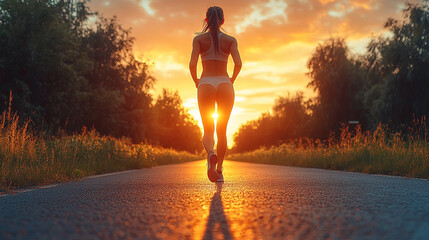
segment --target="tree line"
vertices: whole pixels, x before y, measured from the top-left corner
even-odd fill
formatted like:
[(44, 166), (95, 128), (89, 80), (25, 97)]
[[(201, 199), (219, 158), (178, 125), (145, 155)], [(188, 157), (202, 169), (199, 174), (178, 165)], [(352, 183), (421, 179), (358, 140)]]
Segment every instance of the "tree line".
[(26, 119), (30, 119), (35, 129), (54, 134), (60, 131), (70, 133), (80, 131), (84, 126), (96, 129), (100, 134), (130, 138), (134, 143), (145, 142), (192, 152), (201, 151), (201, 132), (196, 122), (184, 108), (178, 93), (165, 90), (156, 99), (150, 92), (156, 80), (150, 73), (150, 67), (147, 63), (137, 59), (133, 52), (134, 39), (131, 35), (130, 29), (124, 29), (118, 22), (117, 17), (105, 18), (90, 9), (86, 0), (1, 0), (0, 8), (0, 111), (4, 110), (8, 107), (9, 97), (13, 94), (13, 109)]
[(307, 64), (310, 81), (308, 86), (316, 91), (317, 97), (305, 101), (302, 93), (291, 95), (281, 96), (277, 98), (271, 112), (263, 113), (258, 119), (244, 123), (234, 135), (235, 150), (241, 152), (292, 141), (301, 138), (326, 139), (338, 133), (339, 129), (350, 121), (358, 121), (362, 128), (368, 130), (375, 129), (380, 123), (387, 124), (396, 131), (406, 132), (414, 120), (424, 120), (429, 114), (429, 2), (425, 1), (420, 4), (407, 3), (401, 20), (390, 18), (386, 21), (385, 26), (389, 33), (385, 36), (373, 38), (368, 45), (365, 53), (361, 55), (352, 54), (349, 49), (344, 38), (331, 38), (318, 45)]

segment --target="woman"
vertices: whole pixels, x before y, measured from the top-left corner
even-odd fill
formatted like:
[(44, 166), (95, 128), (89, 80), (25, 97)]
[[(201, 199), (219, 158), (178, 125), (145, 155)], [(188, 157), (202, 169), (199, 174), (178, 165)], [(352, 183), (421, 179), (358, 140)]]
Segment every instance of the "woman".
[[(220, 7), (214, 6), (207, 9), (203, 31), (193, 39), (193, 47), (189, 66), (191, 75), (195, 84), (198, 89), (198, 103), (204, 129), (203, 145), (207, 153), (208, 177), (210, 181), (214, 182), (216, 181), (223, 182), (222, 166), (227, 146), (227, 140), (226, 135), (227, 125), (234, 102), (235, 98), (233, 84), (237, 77), (241, 69), (242, 64), (237, 45), (236, 39), (220, 31), (220, 27), (224, 22), (223, 10)], [(216, 127), (217, 139), (217, 156), (214, 152), (214, 121), (213, 114), (215, 110), (216, 103), (218, 115)], [(227, 64), (229, 53), (232, 57), (234, 62), (234, 69), (232, 77), (229, 77), (227, 70)], [(199, 54), (201, 55), (203, 69), (202, 74), (200, 79), (197, 78), (197, 65)]]

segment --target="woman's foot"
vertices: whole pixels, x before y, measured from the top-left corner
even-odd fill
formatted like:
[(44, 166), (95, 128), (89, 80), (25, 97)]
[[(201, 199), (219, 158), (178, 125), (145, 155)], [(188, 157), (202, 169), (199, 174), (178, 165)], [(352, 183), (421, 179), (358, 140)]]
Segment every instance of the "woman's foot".
[(216, 165), (218, 161), (217, 156), (214, 152), (212, 152), (208, 154), (207, 158), (207, 162), (208, 168), (207, 173), (208, 177), (211, 182), (216, 182), (218, 179), (218, 175), (216, 171)]

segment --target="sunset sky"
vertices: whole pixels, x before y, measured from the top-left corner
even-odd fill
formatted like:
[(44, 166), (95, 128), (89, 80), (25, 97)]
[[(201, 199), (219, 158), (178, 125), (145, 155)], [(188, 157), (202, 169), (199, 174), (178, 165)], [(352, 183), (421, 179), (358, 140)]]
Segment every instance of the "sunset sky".
[[(388, 17), (400, 18), (405, 0), (344, 0), (340, 1), (330, 0), (226, 0), (222, 1), (208, 0), (92, 0), (90, 4), (91, 9), (97, 11), (105, 17), (117, 16), (121, 25), (125, 28), (132, 28), (132, 34), (135, 38), (134, 51), (139, 58), (146, 60), (152, 64), (152, 75), (157, 79), (154, 92), (155, 97), (165, 88), (173, 91), (178, 90), (185, 107), (201, 123), (196, 98), (196, 89), (190, 76), (188, 68), (193, 36), (202, 29), (202, 24), (207, 8), (215, 5), (223, 8), (225, 17), (224, 31), (237, 39), (243, 65), (242, 71), (235, 82), (236, 100), (228, 129), (228, 145), (232, 147), (232, 137), (240, 125), (249, 120), (255, 119), (263, 112), (269, 111), (277, 96), (302, 91), (307, 98), (315, 95), (312, 91), (306, 87), (309, 80), (305, 74), (307, 70), (306, 63), (318, 44), (330, 37), (344, 36), (353, 53), (363, 53), (371, 36), (381, 36), (384, 31), (383, 26)], [(229, 70), (231, 75), (233, 65), (230, 57)], [(197, 70), (201, 74), (201, 60)]]

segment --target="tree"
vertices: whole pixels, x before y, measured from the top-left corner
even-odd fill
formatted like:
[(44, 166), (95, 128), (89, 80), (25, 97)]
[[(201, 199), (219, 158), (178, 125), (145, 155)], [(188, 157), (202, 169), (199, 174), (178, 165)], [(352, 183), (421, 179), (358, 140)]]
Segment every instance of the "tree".
[(0, 2), (0, 82), (0, 100), (5, 103), (11, 89), (13, 91), (15, 107), (22, 115), (32, 118), (34, 122), (39, 123), (44, 119), (49, 125), (58, 127), (65, 124), (67, 120), (77, 109), (81, 95), (85, 88), (86, 80), (80, 76), (84, 70), (78, 67), (86, 62), (85, 58), (77, 57), (79, 53), (79, 47), (77, 31), (81, 31), (84, 22), (88, 14), (84, 1), (75, 2), (71, 1), (21, 1), (5, 0)]
[(272, 113), (264, 113), (256, 120), (250, 121), (242, 125), (234, 135), (235, 147), (236, 151), (248, 151), (263, 146), (268, 146), (301, 137), (321, 138), (326, 139), (333, 132), (337, 132), (341, 125), (350, 120), (358, 120), (361, 124), (363, 129), (376, 128), (380, 122), (389, 123), (391, 127), (408, 131), (413, 119), (421, 119), (429, 116), (429, 0), (419, 4), (406, 4), (403, 21), (388, 19), (384, 27), (392, 33), (392, 37), (380, 37), (372, 39), (367, 48), (367, 52), (361, 56), (351, 56), (343, 38), (331, 38), (318, 45), (307, 64), (309, 70), (308, 75), (312, 81), (307, 85), (317, 91), (317, 96), (303, 104), (301, 94), (293, 98), (278, 98)]
[(419, 118), (429, 115), (429, 19), (429, 5), (426, 0), (422, 5), (407, 3), (403, 13), (405, 19), (401, 21), (389, 18), (384, 26), (391, 32), (393, 36), (385, 38), (380, 38), (372, 42), (369, 54), (374, 55), (374, 61), (377, 65), (378, 76), (381, 80), (371, 87), (366, 97), (367, 108), (372, 110), (370, 116), (378, 121), (387, 123), (391, 121), (394, 126), (398, 127), (401, 125), (405, 128), (415, 118)]
[[(133, 39), (130, 35), (130, 30), (125, 30), (118, 23), (116, 18), (106, 19), (89, 10), (85, 1), (62, 0), (24, 1), (5, 0), (0, 2), (0, 99), (2, 103), (7, 102), (10, 90), (14, 94), (14, 108), (23, 116), (30, 117), (37, 126), (43, 125), (54, 132), (60, 128), (71, 132), (80, 130), (84, 126), (93, 127), (102, 134), (130, 137), (135, 143), (143, 141), (147, 138), (146, 130), (150, 127), (152, 95), (148, 94), (155, 80), (149, 73), (149, 66), (135, 58), (132, 51)], [(95, 19), (93, 26), (88, 24), (87, 20), (90, 15)]]
[(177, 91), (173, 93), (163, 89), (162, 95), (157, 98), (154, 108), (155, 122), (153, 135), (155, 143), (168, 148), (174, 148), (180, 150), (185, 150), (191, 152), (198, 152), (202, 150), (202, 133), (195, 120), (182, 105), (182, 102)]
[(313, 88), (318, 94), (314, 100), (311, 108), (313, 112), (313, 117), (311, 125), (316, 137), (321, 138), (325, 138), (329, 137), (330, 132), (338, 129), (341, 123), (345, 123), (351, 120), (357, 120), (361, 122), (365, 121), (363, 102), (359, 101), (358, 95), (363, 91), (364, 82), (360, 74), (360, 68), (356, 61), (349, 57), (349, 51), (343, 38), (331, 38), (318, 46), (309, 60), (307, 64), (309, 70), (308, 75), (311, 79), (308, 86)]
[(144, 62), (137, 60), (134, 55), (132, 47), (135, 39), (130, 35), (130, 30), (123, 29), (118, 23), (116, 18), (108, 19), (100, 18), (96, 25), (95, 30), (89, 28), (82, 39), (82, 48), (87, 55), (91, 62), (91, 67), (85, 75), (91, 90), (88, 94), (87, 98), (87, 102), (82, 105), (85, 107), (85, 120), (84, 125), (92, 126), (103, 134), (115, 136), (128, 136), (135, 142), (141, 142), (148, 138), (148, 129), (151, 125), (151, 107), (152, 97), (148, 92), (153, 86), (155, 80), (149, 73), (149, 66)]
[(277, 145), (283, 142), (288, 142), (294, 139), (305, 136), (305, 125), (308, 121), (309, 117), (304, 102), (302, 93), (298, 92), (293, 97), (289, 94), (286, 96), (279, 96), (276, 100), (271, 113), (264, 113), (256, 120), (248, 122), (240, 126), (239, 130), (234, 135), (234, 141), (235, 143), (234, 150), (240, 152), (252, 150), (262, 147), (268, 147), (273, 145)]

